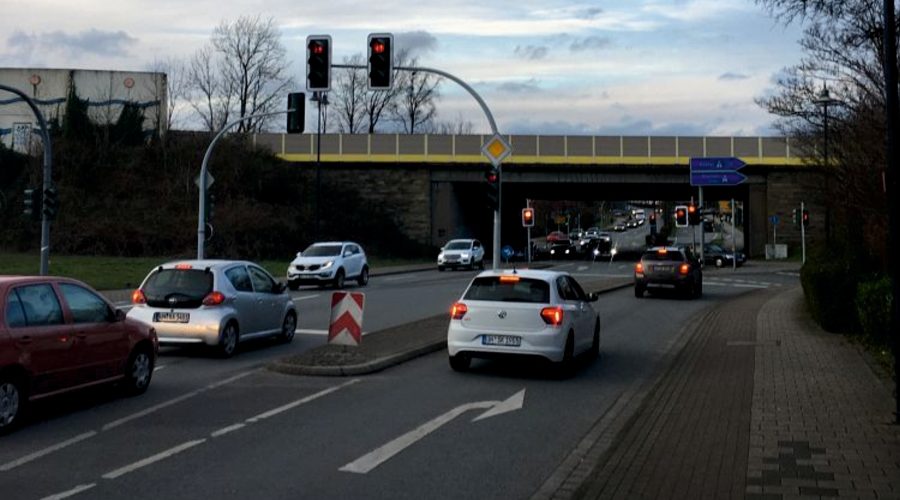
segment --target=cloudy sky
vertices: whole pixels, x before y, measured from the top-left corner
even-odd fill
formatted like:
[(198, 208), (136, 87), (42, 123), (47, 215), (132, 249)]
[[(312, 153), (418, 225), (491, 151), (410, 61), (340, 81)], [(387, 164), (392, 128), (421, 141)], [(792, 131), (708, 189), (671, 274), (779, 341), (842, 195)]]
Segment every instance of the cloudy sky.
[[(502, 133), (629, 135), (773, 135), (772, 118), (753, 101), (771, 90), (773, 74), (798, 61), (800, 27), (779, 25), (751, 0), (456, 0), (452, 1), (412, 0), (245, 1), (241, 0), (5, 0), (0, 23), (0, 67), (43, 67), (130, 70), (147, 70), (154, 60), (187, 56), (207, 42), (215, 25), (245, 15), (273, 16), (279, 24), (297, 82), (304, 82), (304, 44), (307, 34), (330, 34), (334, 41), (334, 61), (364, 51), (368, 32), (394, 32), (397, 45), (414, 51), (421, 65), (447, 71), (472, 84), (492, 110)], [(478, 106), (467, 94), (449, 82), (442, 86), (438, 118), (449, 121), (471, 120), (477, 133), (490, 130)]]

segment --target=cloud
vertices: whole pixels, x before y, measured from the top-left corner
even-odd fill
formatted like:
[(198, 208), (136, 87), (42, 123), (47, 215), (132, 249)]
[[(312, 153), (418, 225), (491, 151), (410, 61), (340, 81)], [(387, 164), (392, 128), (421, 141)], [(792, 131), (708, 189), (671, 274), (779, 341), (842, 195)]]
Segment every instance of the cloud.
[(538, 80), (534, 78), (532, 78), (525, 81), (516, 81), (504, 82), (498, 85), (497, 86), (497, 91), (504, 93), (532, 93), (539, 92), (541, 89)]
[(76, 34), (71, 34), (61, 31), (55, 31), (36, 34), (28, 34), (22, 31), (15, 32), (7, 40), (8, 45), (17, 52), (27, 54), (46, 51), (61, 51), (75, 58), (84, 54), (91, 54), (111, 57), (128, 55), (128, 48), (136, 44), (138, 40), (123, 31), (105, 31), (94, 29), (89, 29)]
[(420, 30), (418, 31), (403, 32), (395, 34), (395, 43), (398, 51), (406, 50), (412, 55), (418, 55), (436, 50), (438, 45), (437, 38), (431, 34), (425, 31)]
[(531, 60), (536, 60), (545, 58), (548, 53), (548, 48), (545, 46), (537, 46), (529, 45), (527, 46), (516, 46), (514, 51), (516, 55)]
[(596, 7), (589, 7), (575, 13), (575, 15), (578, 19), (582, 19), (589, 20), (594, 19), (604, 12), (602, 8)]
[(608, 47), (611, 43), (610, 39), (608, 37), (590, 36), (581, 39), (577, 39), (571, 43), (570, 48), (571, 52), (577, 52), (600, 49)]
[(725, 72), (717, 78), (721, 81), (729, 81), (744, 80), (749, 78), (749, 76), (745, 74), (739, 73), (729, 72)]

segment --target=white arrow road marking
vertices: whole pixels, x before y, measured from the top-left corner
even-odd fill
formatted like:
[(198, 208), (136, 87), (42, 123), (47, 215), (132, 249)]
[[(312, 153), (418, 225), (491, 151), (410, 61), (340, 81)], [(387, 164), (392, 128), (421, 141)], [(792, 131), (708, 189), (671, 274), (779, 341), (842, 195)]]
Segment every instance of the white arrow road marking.
[(356, 460), (341, 467), (340, 471), (366, 474), (402, 451), (467, 411), (478, 409), (489, 409), (472, 422), (522, 408), (524, 401), (525, 388), (517, 393), (504, 401), (485, 401), (463, 404), (374, 450)]

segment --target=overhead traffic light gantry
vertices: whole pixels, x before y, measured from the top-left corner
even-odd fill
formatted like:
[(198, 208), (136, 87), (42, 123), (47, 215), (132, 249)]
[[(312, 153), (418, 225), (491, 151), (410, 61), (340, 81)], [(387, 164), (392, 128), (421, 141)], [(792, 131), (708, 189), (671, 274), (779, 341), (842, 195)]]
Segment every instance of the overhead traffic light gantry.
[(329, 91), (331, 78), (331, 37), (328, 35), (311, 35), (307, 37), (307, 91)]
[(368, 77), (368, 88), (371, 90), (387, 90), (392, 87), (393, 69), (393, 59), (392, 54), (393, 42), (393, 38), (392, 34), (370, 34), (368, 37), (368, 57), (367, 61)]

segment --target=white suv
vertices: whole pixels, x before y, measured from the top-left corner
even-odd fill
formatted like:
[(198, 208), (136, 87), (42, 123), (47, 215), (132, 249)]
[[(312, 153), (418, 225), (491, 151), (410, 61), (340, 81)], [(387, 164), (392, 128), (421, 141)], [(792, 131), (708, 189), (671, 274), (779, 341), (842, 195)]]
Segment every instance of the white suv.
[(481, 269), (484, 269), (484, 248), (480, 241), (476, 239), (455, 239), (449, 241), (441, 250), (437, 259), (438, 270), (443, 272), (446, 268), (467, 267), (473, 269), (477, 266)]
[(296, 257), (289, 266), (287, 272), (287, 281), (289, 289), (296, 290), (300, 285), (309, 284), (324, 286), (331, 283), (337, 289), (343, 288), (346, 279), (355, 279), (360, 286), (365, 286), (369, 278), (369, 268), (366, 255), (361, 246), (353, 242), (323, 242), (315, 243), (302, 252), (298, 253)]

